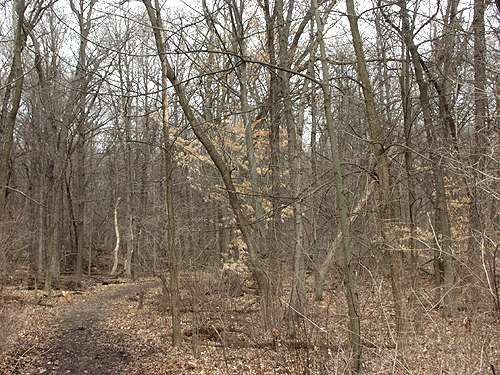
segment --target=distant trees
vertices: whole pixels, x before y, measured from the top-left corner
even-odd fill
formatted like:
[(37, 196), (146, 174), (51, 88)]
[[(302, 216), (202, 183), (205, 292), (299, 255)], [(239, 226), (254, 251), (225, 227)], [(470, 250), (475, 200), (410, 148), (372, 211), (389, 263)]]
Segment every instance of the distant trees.
[[(14, 42), (11, 47), (12, 53), (11, 62), (9, 67), (9, 71), (3, 92), (2, 106), (0, 114), (0, 216), (0, 220), (5, 220), (6, 198), (8, 187), (11, 167), (10, 163), (14, 139), (14, 129), (21, 99), (24, 79), (24, 75), (22, 61), (22, 52), (25, 46), (26, 36), (23, 30), (23, 25), (26, 11), (24, 2), (20, 0), (14, 3), (12, 9), (14, 25), (12, 25)], [(7, 251), (4, 244), (0, 249), (0, 273), (5, 276), (7, 269)]]
[[(12, 41), (6, 50), (11, 51), (6, 57), (9, 62), (7, 66), (8, 72), (5, 79), (1, 81), (2, 86), (1, 91), (2, 103), (0, 113), (0, 221), (8, 220), (6, 202), (7, 196), (11, 191), (10, 183), (13, 167), (12, 154), (15, 147), (15, 130), (22, 99), (25, 76), (25, 67), (23, 63), (23, 54), (30, 31), (37, 25), (47, 8), (52, 5), (53, 1), (40, 1), (33, 4), (27, 3), (23, 0), (12, 1), (11, 7), (5, 10), (6, 14), (10, 14), (12, 22), (6, 34)], [(5, 246), (0, 246), (0, 270), (3, 276), (6, 272), (8, 259)], [(4, 233), (8, 233), (10, 228), (3, 228)]]
[(363, 284), (387, 280), (391, 287), (397, 352), (404, 358), (407, 335), (417, 327), (423, 303), (452, 315), (462, 308), (464, 294), (477, 301), (489, 300), (496, 309), (500, 308), (495, 266), (498, 255), (498, 74), (495, 69), (494, 6), (475, 0), (473, 9), (463, 8), (459, 1), (435, 2), (426, 10), (421, 3), (405, 1), (364, 3), (278, 0), (201, 2), (192, 9), (166, 10), (169, 5), (158, 0), (144, 0), (141, 8), (127, 2), (112, 6), (92, 0), (62, 2), (13, 0), (1, 6), (9, 21), (1, 29), (0, 93), (2, 98), (0, 140), (0, 264), (2, 271), (23, 270), (26, 282), (52, 291), (69, 273), (81, 280), (84, 271), (133, 277), (161, 273), (169, 292), (173, 345), (182, 343), (180, 277), (193, 269), (221, 270), (230, 263), (248, 271), (248, 287), (258, 289), (263, 326), (270, 335), (286, 320), (288, 338), (298, 338), (314, 306), (309, 292), (319, 301), (330, 286), (343, 284), (354, 371), (362, 369)]

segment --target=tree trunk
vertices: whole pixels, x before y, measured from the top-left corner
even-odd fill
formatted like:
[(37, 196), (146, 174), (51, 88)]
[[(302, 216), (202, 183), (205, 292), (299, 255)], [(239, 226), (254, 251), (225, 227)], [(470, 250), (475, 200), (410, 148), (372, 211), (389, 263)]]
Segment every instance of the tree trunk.
[(438, 297), (439, 300), (443, 299), (445, 306), (450, 312), (454, 309), (455, 299), (453, 295), (454, 277), (454, 269), (453, 252), (451, 246), (451, 227), (447, 203), (446, 190), (444, 182), (444, 174), (442, 162), (442, 158), (439, 154), (434, 156), (434, 150), (439, 150), (439, 135), (434, 126), (429, 95), (429, 89), (428, 84), (424, 77), (424, 71), (419, 53), (413, 40), (405, 1), (400, 2), (403, 35), (406, 45), (409, 50), (415, 73), (415, 77), (419, 88), (419, 95), (425, 129), (428, 142), (432, 151), (430, 157), (436, 195), (434, 206), (434, 221), (433, 228), (436, 247), (436, 254), (434, 258), (435, 281), (439, 289), (444, 282), (444, 290)]
[(117, 271), (119, 262), (120, 237), (119, 227), (118, 222), (118, 207), (120, 200), (118, 197), (114, 208), (114, 225), (116, 240), (114, 249), (113, 254), (113, 265), (110, 273), (111, 275), (115, 275)]
[[(399, 81), (400, 85), (401, 101), (403, 113), (403, 130), (405, 147), (403, 152), (404, 162), (404, 171), (402, 174), (402, 180), (401, 189), (403, 190), (402, 194), (401, 210), (403, 222), (404, 234), (407, 238), (404, 242), (409, 252), (410, 273), (412, 289), (418, 296), (419, 286), (419, 276), (418, 271), (419, 255), (416, 247), (415, 234), (415, 213), (414, 204), (417, 198), (417, 194), (415, 190), (416, 182), (414, 175), (413, 145), (412, 138), (412, 128), (413, 112), (411, 107), (410, 68), (410, 58), (408, 50), (403, 41), (401, 58), (402, 60), (402, 70)], [(420, 329), (421, 314), (419, 310), (420, 305), (417, 298), (410, 298), (409, 302), (413, 307), (413, 320), (415, 329), (418, 333)]]
[[(280, 180), (281, 176), (280, 153), (280, 127), (283, 120), (283, 99), (280, 95), (280, 83), (287, 85), (288, 76), (275, 69), (269, 69), (269, 89), (270, 105), (268, 110), (269, 114), (269, 164), (271, 183), (271, 195), (270, 199), (272, 208), (271, 220), (268, 233), (267, 270), (268, 285), (262, 291), (264, 320), (266, 329), (274, 328), (278, 322), (277, 302), (276, 294), (278, 289), (279, 269), (278, 265), (281, 249), (282, 221), (282, 208)], [(275, 33), (277, 28), (279, 33), (282, 33), (283, 23), (276, 20), (276, 15), (283, 17), (283, 2), (279, 0), (275, 1), (275, 9), (271, 15), (269, 0), (263, 2), (266, 24), (266, 44), (270, 64), (276, 65)], [(282, 46), (280, 34), (279, 40), (280, 54)], [(280, 64), (282, 63), (280, 55)]]
[(404, 350), (406, 336), (406, 313), (404, 291), (401, 280), (404, 280), (401, 254), (393, 251), (395, 243), (393, 236), (393, 206), (391, 196), (391, 180), (389, 166), (390, 162), (387, 154), (387, 150), (384, 146), (385, 140), (385, 135), (376, 110), (373, 90), (368, 74), (363, 46), (358, 26), (358, 19), (354, 6), (354, 0), (346, 0), (348, 17), (356, 56), (356, 67), (359, 79), (361, 83), (365, 104), (370, 137), (373, 153), (376, 159), (378, 182), (378, 217), (380, 221), (380, 233), (383, 240), (384, 249), (389, 260), (390, 275), (394, 307), (399, 349)]
[[(75, 239), (77, 250), (75, 273), (77, 278), (81, 278), (82, 274), (82, 268), (84, 245), (84, 239), (85, 203), (86, 199), (85, 176), (85, 138), (83, 129), (80, 129), (76, 147), (77, 172), (75, 177), (75, 197), (77, 202), (75, 211), (76, 215), (75, 220)], [(78, 127), (83, 127), (83, 124), (79, 124)]]
[(173, 145), (169, 138), (169, 131), (168, 94), (167, 89), (169, 79), (172, 80), (170, 67), (167, 60), (163, 23), (161, 16), (161, 8), (157, 0), (155, 0), (155, 7), (153, 7), (150, 0), (143, 0), (146, 7), (151, 24), (153, 28), (157, 50), (161, 65), (162, 103), (161, 101), (162, 115), (162, 125), (164, 149), (165, 184), (166, 226), (167, 253), (169, 257), (170, 273), (170, 299), (172, 319), (172, 342), (174, 346), (179, 346), (182, 342), (182, 335), (180, 323), (180, 298), (179, 285), (178, 262), (178, 254), (175, 242), (175, 221), (173, 199)]
[(87, 45), (92, 23), (92, 16), (93, 8), (97, 0), (92, 0), (87, 4), (81, 1), (77, 5), (71, 0), (70, 5), (72, 12), (77, 16), (80, 35), (78, 60), (73, 79), (72, 86), (75, 91), (71, 93), (74, 99), (74, 103), (70, 103), (76, 107), (76, 112), (75, 119), (77, 132), (76, 155), (76, 162), (75, 191), (74, 196), (76, 201), (75, 216), (75, 239), (77, 250), (75, 274), (80, 279), (82, 275), (83, 259), (83, 254), (85, 247), (85, 235), (84, 230), (86, 197), (85, 150), (87, 139), (87, 121), (86, 102), (88, 90), (89, 75), (88, 70)]
[[(299, 196), (301, 188), (302, 177), (301, 162), (303, 156), (302, 147), (302, 133), (298, 130), (303, 128), (304, 118), (305, 103), (308, 87), (308, 81), (306, 81), (303, 87), (298, 111), (299, 117), (296, 125), (292, 118), (287, 123), (288, 149), (290, 184), (290, 195), (293, 200), (292, 204), (293, 214), (293, 228), (294, 232), (293, 241), (293, 271), (294, 269), (288, 314), (288, 335), (295, 338), (296, 333), (295, 324), (297, 319), (302, 319), (304, 315), (306, 298), (305, 283), (305, 258), (303, 216), (303, 210), (302, 201)], [(291, 110), (290, 106), (287, 110)]]
[(356, 283), (352, 261), (353, 252), (348, 219), (348, 211), (346, 199), (344, 195), (344, 185), (342, 165), (340, 158), (340, 151), (338, 145), (338, 136), (334, 125), (334, 121), (331, 107), (332, 105), (330, 85), (330, 73), (327, 58), (325, 42), (323, 36), (324, 29), (323, 22), (320, 15), (316, 0), (312, 0), (311, 6), (316, 20), (319, 40), (323, 78), (322, 86), (324, 98), (323, 102), (327, 128), (330, 139), (331, 153), (335, 175), (335, 198), (336, 196), (341, 231), (344, 235), (342, 236), (344, 288), (348, 305), (349, 322), (348, 329), (350, 333), (351, 349), (353, 353), (353, 361), (352, 366), (355, 373), (358, 373), (361, 369), (361, 338), (360, 311), (356, 287)]
[[(256, 234), (262, 242), (264, 233), (263, 226), (265, 217), (261, 198), (259, 194), (260, 190), (259, 180), (257, 172), (257, 164), (255, 152), (255, 148), (253, 138), (253, 129), (254, 123), (250, 122), (249, 118), (250, 106), (248, 102), (248, 81), (247, 64), (243, 60), (238, 66), (237, 71), (240, 87), (240, 92), (241, 114), (245, 131), (244, 136), (251, 188), (254, 195), (252, 199), (252, 203), (255, 214), (255, 220)], [(235, 21), (234, 33), (236, 37), (239, 48), (239, 52), (242, 56), (246, 56), (247, 52), (246, 41), (244, 33), (243, 14), (243, 2), (241, 2), (241, 8), (237, 8), (237, 4), (233, 3), (235, 6), (231, 7)]]
[(62, 235), (62, 226), (64, 207), (63, 203), (64, 197), (64, 190), (62, 186), (62, 182), (58, 179), (55, 184), (52, 192), (53, 202), (52, 207), (53, 209), (52, 214), (51, 227), (49, 236), (47, 256), (48, 255), (45, 280), (45, 290), (48, 295), (51, 295), (54, 287), (54, 282), (58, 282), (61, 243)]
[(24, 79), (22, 57), (22, 52), (24, 48), (26, 40), (26, 35), (23, 28), (24, 21), (25, 5), (24, 0), (14, 0), (14, 11), (16, 16), (14, 34), (14, 41), (11, 66), (9, 75), (7, 79), (8, 84), (5, 89), (0, 116), (0, 222), (5, 214), (7, 187), (9, 182), (10, 168), (10, 160), (12, 151), (14, 136), (14, 129), (18, 112), (20, 105)]
[[(481, 217), (481, 195), (477, 185), (480, 178), (476, 170), (482, 171), (484, 168), (484, 158), (489, 142), (486, 133), (487, 100), (486, 89), (486, 50), (485, 27), (484, 22), (486, 5), (484, 0), (474, 0), (473, 30), (474, 36), (474, 135), (471, 153), (472, 168), (471, 169), (472, 180), (470, 184), (470, 196), (469, 217), (470, 237), (468, 245), (468, 260), (471, 266), (473, 272), (479, 279), (483, 279), (480, 258), (481, 256), (478, 244), (481, 240), (483, 235), (483, 227)], [(471, 295), (472, 303), (479, 298), (479, 288), (475, 288)]]

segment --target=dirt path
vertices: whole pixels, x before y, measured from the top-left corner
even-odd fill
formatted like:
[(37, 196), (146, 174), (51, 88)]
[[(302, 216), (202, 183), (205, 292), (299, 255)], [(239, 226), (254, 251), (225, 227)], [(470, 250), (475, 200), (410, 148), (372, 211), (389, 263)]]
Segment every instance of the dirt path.
[(27, 348), (20, 356), (11, 373), (16, 374), (103, 374), (121, 374), (131, 358), (129, 353), (131, 341), (131, 337), (109, 327), (109, 323), (105, 319), (112, 317), (114, 305), (119, 302), (135, 296), (141, 289), (154, 287), (155, 282), (141, 285), (134, 284), (114, 285), (107, 286), (101, 290), (83, 296), (83, 298), (70, 304), (55, 317), (53, 328), (57, 335), (47, 338), (47, 342), (42, 345), (32, 346), (28, 343), (23, 343), (22, 347)]

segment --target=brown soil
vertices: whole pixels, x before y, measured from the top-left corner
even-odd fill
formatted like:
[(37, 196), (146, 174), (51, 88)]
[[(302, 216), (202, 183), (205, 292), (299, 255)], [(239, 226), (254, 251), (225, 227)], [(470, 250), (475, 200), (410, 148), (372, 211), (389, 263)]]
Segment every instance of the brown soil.
[(51, 325), (56, 335), (51, 337), (48, 331), (46, 339), (39, 342), (30, 342), (32, 338), (28, 337), (29, 341), (19, 342), (16, 352), (17, 356), (13, 355), (14, 362), (11, 367), (3, 370), (8, 374), (119, 374), (125, 369), (130, 359), (128, 350), (131, 338), (119, 332), (114, 332), (105, 324), (106, 320), (113, 312), (115, 302), (136, 296), (141, 289), (156, 285), (150, 282), (147, 286), (134, 284), (111, 285), (103, 288), (96, 293), (88, 294), (76, 301), (70, 301), (59, 311), (54, 311), (54, 321)]

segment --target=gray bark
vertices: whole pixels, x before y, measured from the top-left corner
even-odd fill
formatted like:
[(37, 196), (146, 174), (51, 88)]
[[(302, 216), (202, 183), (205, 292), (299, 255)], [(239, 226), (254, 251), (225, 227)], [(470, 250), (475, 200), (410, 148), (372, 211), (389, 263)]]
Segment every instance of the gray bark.
[(402, 255), (393, 251), (395, 243), (392, 225), (394, 209), (391, 197), (391, 189), (390, 162), (384, 144), (386, 140), (384, 131), (377, 113), (374, 94), (366, 64), (366, 59), (358, 24), (358, 17), (356, 13), (353, 0), (346, 0), (348, 16), (356, 59), (356, 68), (359, 79), (362, 85), (363, 96), (365, 101), (367, 120), (372, 150), (376, 159), (378, 182), (378, 217), (385, 253), (389, 261), (390, 276), (396, 324), (397, 342), (400, 349), (404, 348), (406, 335), (405, 300), (402, 284), (403, 277)]
[[(7, 187), (9, 182), (10, 160), (12, 151), (14, 131), (17, 116), (20, 105), (24, 79), (22, 54), (26, 41), (26, 35), (23, 28), (25, 20), (25, 4), (24, 0), (16, 0), (14, 3), (14, 9), (15, 17), (13, 55), (8, 78), (8, 83), (5, 89), (0, 115), (0, 221), (5, 213)], [(5, 259), (5, 254), (0, 254)], [(1, 263), (5, 264), (5, 261)]]
[(338, 135), (334, 123), (332, 111), (332, 105), (330, 83), (330, 72), (327, 60), (327, 56), (325, 42), (323, 36), (324, 31), (323, 20), (321, 19), (316, 0), (312, 0), (311, 7), (315, 17), (317, 26), (321, 58), (321, 62), (323, 77), (322, 87), (324, 99), (323, 100), (327, 128), (330, 139), (331, 153), (335, 175), (335, 195), (337, 203), (341, 232), (343, 233), (342, 240), (344, 281), (344, 289), (348, 305), (348, 311), (349, 317), (348, 330), (350, 334), (351, 348), (353, 355), (353, 359), (352, 368), (356, 374), (361, 370), (361, 356), (362, 352), (361, 341), (360, 309), (356, 289), (356, 283), (352, 261), (353, 252), (348, 219), (348, 211), (344, 188), (343, 172), (338, 144)]
[(179, 284), (178, 261), (178, 251), (176, 247), (175, 238), (176, 232), (173, 199), (173, 145), (170, 140), (169, 134), (170, 130), (169, 121), (169, 104), (167, 88), (169, 79), (172, 82), (172, 71), (166, 56), (165, 38), (163, 34), (164, 29), (161, 14), (161, 8), (157, 0), (155, 0), (154, 8), (150, 0), (143, 0), (153, 29), (157, 50), (161, 65), (161, 75), (162, 93), (161, 97), (162, 123), (164, 154), (165, 182), (165, 188), (164, 192), (165, 196), (166, 231), (167, 253), (169, 257), (170, 273), (170, 303), (172, 318), (172, 342), (174, 346), (179, 346), (182, 342), (182, 335), (180, 323), (180, 299)]
[(454, 268), (453, 253), (451, 245), (451, 225), (447, 206), (446, 189), (444, 183), (444, 168), (442, 162), (442, 158), (439, 154), (434, 156), (434, 150), (439, 150), (440, 142), (439, 132), (435, 128), (430, 102), (428, 82), (425, 80), (421, 57), (413, 40), (406, 7), (406, 1), (400, 3), (401, 11), (403, 37), (409, 50), (419, 91), (419, 97), (422, 110), (422, 115), (427, 138), (432, 151), (430, 156), (436, 195), (434, 206), (434, 217), (433, 230), (435, 233), (436, 252), (434, 264), (435, 274), (435, 280), (438, 287), (444, 282), (444, 289), (442, 292), (443, 300), (448, 310), (452, 311), (454, 308), (455, 300), (453, 296), (454, 276)]

